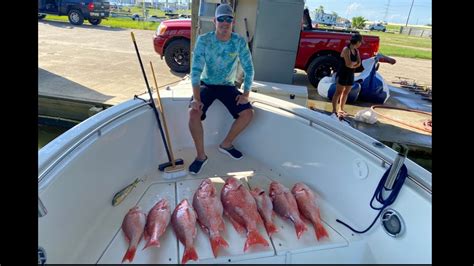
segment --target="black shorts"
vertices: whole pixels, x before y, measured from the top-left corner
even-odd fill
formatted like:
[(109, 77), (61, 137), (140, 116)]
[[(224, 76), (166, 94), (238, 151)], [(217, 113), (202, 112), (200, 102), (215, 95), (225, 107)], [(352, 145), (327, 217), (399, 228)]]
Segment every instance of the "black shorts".
[(341, 72), (337, 74), (337, 84), (344, 86), (352, 86), (354, 83), (354, 73), (352, 72), (345, 71), (341, 71)]
[[(204, 120), (206, 117), (206, 112), (215, 99), (220, 100), (226, 107), (235, 120), (239, 117), (239, 113), (244, 110), (249, 109), (253, 109), (250, 103), (243, 104), (237, 105), (236, 97), (243, 94), (234, 86), (222, 85), (209, 85), (202, 82), (201, 81), (200, 92), (201, 101), (203, 104), (201, 120)], [(192, 96), (190, 101), (194, 100)], [(189, 104), (189, 109), (191, 106)]]

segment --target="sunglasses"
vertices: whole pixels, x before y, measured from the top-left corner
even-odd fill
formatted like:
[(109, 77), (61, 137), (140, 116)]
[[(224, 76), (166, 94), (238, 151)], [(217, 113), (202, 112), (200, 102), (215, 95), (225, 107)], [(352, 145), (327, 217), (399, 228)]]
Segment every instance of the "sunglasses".
[(229, 16), (222, 16), (220, 17), (219, 18), (218, 16), (217, 21), (222, 23), (223, 22), (232, 23), (233, 21), (233, 17)]

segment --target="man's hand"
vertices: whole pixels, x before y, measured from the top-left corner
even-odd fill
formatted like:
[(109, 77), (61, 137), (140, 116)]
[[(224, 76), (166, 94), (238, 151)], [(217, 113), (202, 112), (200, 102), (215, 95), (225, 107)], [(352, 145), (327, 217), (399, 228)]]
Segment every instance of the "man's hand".
[(198, 111), (201, 110), (202, 110), (203, 106), (203, 103), (200, 101), (194, 99), (191, 103), (191, 108)]
[(240, 95), (237, 96), (235, 100), (237, 101), (237, 105), (244, 104), (248, 103), (249, 92), (245, 92), (244, 94)]

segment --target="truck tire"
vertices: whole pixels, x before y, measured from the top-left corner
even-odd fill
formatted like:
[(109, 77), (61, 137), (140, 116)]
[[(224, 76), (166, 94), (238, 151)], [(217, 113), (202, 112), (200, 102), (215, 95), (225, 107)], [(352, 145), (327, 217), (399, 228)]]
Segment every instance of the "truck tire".
[(171, 70), (180, 73), (189, 73), (190, 69), (190, 44), (189, 40), (182, 39), (178, 39), (171, 42), (166, 48), (164, 53), (165, 57), (166, 64), (170, 67)]
[(81, 11), (80, 11), (76, 9), (73, 9), (69, 11), (68, 16), (69, 22), (74, 25), (82, 25), (84, 21), (84, 17)]
[(46, 17), (46, 15), (44, 14), (38, 14), (38, 19), (40, 20)]
[(99, 25), (101, 23), (101, 19), (97, 19), (89, 18), (88, 20), (90, 24), (95, 25)]
[(325, 56), (320, 56), (313, 59), (308, 68), (306, 72), (309, 80), (312, 85), (317, 89), (320, 80), (324, 77), (331, 75), (338, 70), (339, 63), (338, 59), (334, 56), (330, 55), (323, 55)]

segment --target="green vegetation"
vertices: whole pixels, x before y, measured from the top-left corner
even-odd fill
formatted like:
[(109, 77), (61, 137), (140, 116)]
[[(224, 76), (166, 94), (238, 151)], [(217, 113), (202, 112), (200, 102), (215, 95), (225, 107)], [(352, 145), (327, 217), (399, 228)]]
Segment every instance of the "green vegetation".
[(427, 51), (423, 50), (417, 50), (417, 49), (401, 47), (384, 44), (380, 46), (379, 51), (381, 53), (388, 56), (396, 56), (409, 58), (432, 59), (432, 54), (431, 50)]
[(362, 29), (364, 27), (366, 20), (365, 18), (361, 16), (356, 16), (358, 17), (353, 17), (352, 20), (352, 26), (357, 29)]
[[(152, 30), (156, 30), (160, 23), (158, 22), (153, 22), (135, 21), (130, 18), (114, 18), (110, 17), (107, 19), (103, 19), (100, 25), (104, 26), (108, 26), (114, 28), (126, 28), (135, 29)], [(48, 14), (44, 20), (69, 22), (67, 16), (57, 16)], [(84, 24), (88, 24), (90, 25), (88, 21), (84, 19)]]
[[(402, 26), (404, 26), (405, 25), (395, 24), (390, 24), (386, 25), (386, 27), (387, 31), (399, 33)], [(426, 29), (427, 28), (432, 28), (429, 26), (414, 26), (416, 27), (411, 26), (409, 27), (418, 28), (422, 28)]]
[[(387, 32), (373, 31), (361, 31), (361, 35), (369, 35), (378, 36), (380, 39), (380, 44), (379, 51), (383, 54), (390, 56), (395, 56), (411, 58), (432, 59), (432, 39), (429, 38), (412, 36), (407, 35), (398, 33), (400, 29), (400, 25), (393, 25), (389, 24), (387, 27)], [(318, 28), (331, 29), (331, 27), (322, 25), (318, 25)], [(420, 28), (424, 28), (421, 25)]]
[(379, 36), (380, 40), (380, 52), (386, 55), (391, 56), (396, 56), (412, 58), (432, 59), (432, 41), (430, 38), (411, 36), (403, 34), (382, 32), (370, 31), (372, 32), (364, 32), (363, 35), (372, 35)]
[[(152, 30), (156, 30), (160, 23), (158, 22), (153, 22), (135, 21), (130, 18), (132, 17), (114, 17), (110, 16), (109, 18), (103, 19), (100, 25), (107, 26), (114, 28), (124, 28), (135, 29)], [(119, 14), (123, 16), (130, 16), (136, 13), (143, 19), (143, 9), (140, 7), (134, 6), (132, 7), (125, 7), (118, 10), (111, 11), (112, 13)], [(148, 16), (166, 17), (165, 12), (159, 9), (147, 8), (145, 9), (148, 10)], [(44, 19), (44, 20), (69, 22), (67, 16), (48, 15)], [(181, 14), (191, 14), (191, 10), (178, 10), (174, 13)], [(86, 19), (83, 24), (90, 24)]]

